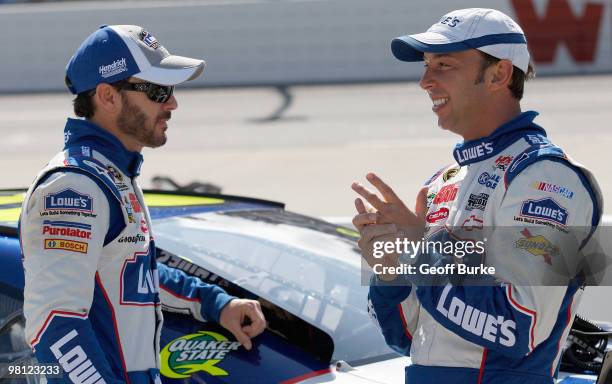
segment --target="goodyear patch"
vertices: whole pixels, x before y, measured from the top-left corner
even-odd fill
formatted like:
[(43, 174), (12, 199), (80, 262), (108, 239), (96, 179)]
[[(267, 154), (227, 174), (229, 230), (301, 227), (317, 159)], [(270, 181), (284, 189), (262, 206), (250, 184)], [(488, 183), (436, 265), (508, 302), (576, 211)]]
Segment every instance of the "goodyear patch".
[(49, 194), (45, 196), (44, 207), (45, 211), (55, 210), (76, 211), (81, 212), (92, 213), (93, 207), (93, 200), (89, 195), (83, 194), (71, 188), (69, 188), (58, 192)]
[(63, 250), (73, 252), (83, 253), (86, 254), (88, 250), (88, 244), (84, 242), (73, 241), (69, 240), (59, 239), (44, 239), (44, 249), (55, 250)]
[(226, 376), (230, 374), (223, 369), (215, 366), (220, 362), (227, 357), (230, 352), (238, 350), (241, 345), (238, 341), (230, 341), (223, 335), (215, 332), (207, 331), (201, 331), (196, 334), (191, 334), (183, 336), (172, 341), (163, 348), (161, 352), (161, 374), (169, 378), (180, 379), (187, 378), (197, 372), (205, 372), (213, 376)]

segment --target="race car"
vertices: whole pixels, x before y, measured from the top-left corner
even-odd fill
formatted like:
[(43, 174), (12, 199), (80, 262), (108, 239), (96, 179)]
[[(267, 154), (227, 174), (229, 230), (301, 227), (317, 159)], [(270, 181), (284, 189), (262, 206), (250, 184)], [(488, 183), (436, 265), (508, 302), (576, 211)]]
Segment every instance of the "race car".
[[(144, 196), (153, 218), (158, 261), (220, 286), (233, 295), (259, 300), (268, 322), (268, 328), (254, 340), (254, 349), (246, 351), (228, 331), (215, 324), (199, 322), (188, 314), (164, 313), (165, 320), (161, 338), (161, 373), (163, 383), (206, 383), (404, 383), (404, 367), (411, 362), (408, 357), (400, 356), (387, 347), (377, 327), (368, 317), (366, 303), (370, 271), (362, 262), (356, 242), (359, 235), (354, 230), (315, 218), (286, 211), (281, 203), (229, 195), (148, 190)], [(17, 227), (17, 223), (24, 194), (24, 190), (5, 190), (0, 192), (0, 379), (2, 383), (39, 382), (37, 375), (16, 376), (8, 367), (33, 365), (35, 359), (24, 339), (23, 296), (24, 281)], [(568, 344), (569, 357), (564, 356), (560, 383), (594, 383), (607, 347), (607, 333), (596, 325), (587, 322), (569, 336), (581, 341)], [(583, 336), (594, 331), (588, 339)]]

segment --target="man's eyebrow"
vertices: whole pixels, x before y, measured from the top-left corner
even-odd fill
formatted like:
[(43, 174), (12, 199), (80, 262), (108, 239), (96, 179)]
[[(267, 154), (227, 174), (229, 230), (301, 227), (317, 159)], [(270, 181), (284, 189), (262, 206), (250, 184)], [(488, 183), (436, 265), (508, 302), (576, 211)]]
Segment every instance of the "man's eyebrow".
[[(448, 53), (431, 53), (430, 59), (435, 59), (445, 57), (453, 57)], [(426, 58), (425, 55), (424, 58)]]

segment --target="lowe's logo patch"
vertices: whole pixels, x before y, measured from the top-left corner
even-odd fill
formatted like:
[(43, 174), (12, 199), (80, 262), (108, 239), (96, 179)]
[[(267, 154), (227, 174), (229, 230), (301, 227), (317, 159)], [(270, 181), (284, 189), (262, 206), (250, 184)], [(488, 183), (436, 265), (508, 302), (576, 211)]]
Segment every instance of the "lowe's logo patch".
[(69, 188), (58, 192), (49, 194), (45, 196), (44, 208), (46, 211), (53, 210), (65, 210), (92, 213), (93, 207), (93, 200), (89, 195), (83, 194), (75, 190)]
[(209, 331), (200, 331), (196, 334), (191, 334), (180, 337), (172, 341), (162, 349), (160, 356), (161, 358), (161, 374), (166, 377), (176, 379), (187, 379), (192, 375), (200, 371), (205, 372), (213, 376), (228, 376), (230, 373), (224, 369), (215, 365), (220, 363), (233, 351), (238, 350), (241, 345), (238, 341), (229, 341), (223, 334)]
[(522, 203), (521, 210), (521, 216), (524, 216), (533, 218), (537, 218), (553, 222), (562, 225), (566, 225), (568, 214), (567, 210), (554, 201), (551, 197), (539, 200), (528, 200)]

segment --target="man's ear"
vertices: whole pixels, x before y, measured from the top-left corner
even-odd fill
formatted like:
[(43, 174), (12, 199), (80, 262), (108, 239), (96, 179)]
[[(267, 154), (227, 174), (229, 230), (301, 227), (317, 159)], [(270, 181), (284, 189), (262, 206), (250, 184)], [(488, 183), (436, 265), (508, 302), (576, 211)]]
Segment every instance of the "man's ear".
[(490, 67), (489, 70), (487, 82), (489, 88), (493, 91), (508, 89), (508, 87), (512, 81), (512, 76), (514, 68), (512, 64), (509, 60), (501, 60)]
[(118, 113), (121, 109), (122, 101), (121, 99), (122, 97), (118, 90), (112, 86), (106, 83), (101, 83), (97, 85), (96, 90), (94, 97), (96, 104), (97, 108), (101, 111), (107, 114), (114, 114)]

